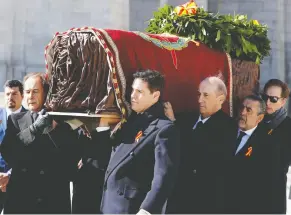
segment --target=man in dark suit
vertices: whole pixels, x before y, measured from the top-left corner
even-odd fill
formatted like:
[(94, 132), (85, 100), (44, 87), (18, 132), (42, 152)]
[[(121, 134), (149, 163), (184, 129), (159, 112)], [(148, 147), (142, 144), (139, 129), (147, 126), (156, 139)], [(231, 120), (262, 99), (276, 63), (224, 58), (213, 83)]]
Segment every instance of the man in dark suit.
[(270, 213), (269, 209), (271, 196), (269, 191), (271, 174), (269, 170), (269, 160), (268, 133), (266, 127), (262, 124), (258, 124), (263, 120), (266, 107), (265, 102), (260, 97), (253, 95), (245, 97), (241, 106), (238, 124), (237, 140), (233, 143), (235, 147), (233, 151), (233, 157), (229, 171), (227, 195), (227, 203), (228, 210), (226, 212), (238, 214), (251, 214), (249, 213), (257, 214)]
[[(101, 207), (101, 212), (108, 214), (118, 213), (121, 214), (145, 214), (162, 213), (174, 185), (179, 159), (179, 136), (173, 124), (164, 114), (163, 107), (160, 98), (164, 84), (164, 78), (160, 73), (150, 70), (134, 73), (134, 81), (132, 85), (131, 101), (131, 105), (133, 112), (127, 121), (115, 135), (111, 143), (114, 147), (111, 156), (105, 175)], [(107, 126), (107, 122), (103, 121), (100, 126)]]
[(225, 177), (232, 150), (231, 144), (233, 139), (235, 139), (235, 122), (225, 113), (221, 109), (227, 95), (227, 90), (223, 81), (216, 77), (208, 77), (200, 83), (198, 100), (200, 109), (199, 114), (191, 113), (187, 113), (178, 116), (176, 121), (172, 108), (169, 103), (165, 103), (165, 111), (167, 116), (177, 124), (181, 131), (181, 162), (178, 182), (175, 191), (168, 204), (168, 213), (221, 213), (225, 212)]
[(286, 214), (286, 194), (287, 174), (288, 170), (291, 160), (291, 134), (290, 130), (291, 126), (291, 119), (287, 115), (287, 111), (284, 107), (290, 95), (290, 91), (287, 84), (277, 79), (271, 79), (265, 84), (264, 89), (263, 99), (265, 100), (267, 107), (265, 117), (263, 122), (269, 130), (270, 148), (271, 155), (270, 156), (271, 164), (272, 180), (272, 184), (270, 185), (272, 189), (272, 200), (271, 209), (270, 213), (282, 214)]
[(77, 137), (76, 133), (72, 131), (69, 125), (64, 123), (56, 123), (48, 114), (44, 114), (43, 106), (47, 89), (42, 73), (33, 73), (28, 75), (24, 79), (24, 98), (27, 103), (29, 111), (11, 115), (8, 119), (6, 134), (0, 148), (2, 156), (9, 165), (13, 169), (7, 189), (7, 200), (4, 209), (4, 213), (12, 213), (16, 214), (21, 213), (70, 213), (70, 201), (69, 182), (71, 173), (76, 164), (78, 157), (75, 149)]
[[(1, 108), (0, 111), (0, 143), (1, 143), (4, 137), (6, 128), (7, 126), (7, 120), (9, 115), (21, 112), (25, 112), (27, 110), (22, 106), (23, 94), (23, 85), (20, 81), (16, 80), (7, 80), (4, 86), (4, 96), (5, 104), (6, 108)], [(4, 210), (3, 209), (6, 197), (6, 192), (5, 194), (7, 183), (8, 185), (10, 174), (11, 174), (11, 170), (0, 154), (0, 189), (1, 187), (0, 196), (0, 211)]]
[[(81, 154), (82, 158), (78, 164), (76, 173), (74, 178), (73, 185), (72, 212), (74, 214), (100, 214), (100, 207), (102, 196), (105, 173), (110, 157), (111, 151), (112, 149), (108, 143), (110, 140), (110, 135), (109, 131), (98, 133), (94, 135), (94, 132), (91, 132), (92, 137), (90, 139), (81, 134), (80, 133), (78, 142), (83, 146), (81, 150)], [(105, 144), (100, 148), (99, 144), (95, 144), (101, 141)], [(103, 137), (99, 135), (102, 133)]]

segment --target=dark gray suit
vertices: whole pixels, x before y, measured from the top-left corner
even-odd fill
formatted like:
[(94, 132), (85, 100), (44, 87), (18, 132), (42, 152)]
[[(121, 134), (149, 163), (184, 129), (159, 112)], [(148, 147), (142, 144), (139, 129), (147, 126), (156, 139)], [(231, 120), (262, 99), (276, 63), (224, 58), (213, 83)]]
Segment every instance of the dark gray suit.
[(8, 196), (4, 211), (6, 213), (70, 213), (70, 204), (69, 181), (73, 170), (79, 158), (76, 149), (77, 133), (71, 130), (68, 124), (60, 123), (56, 128), (47, 134), (41, 134), (33, 135), (28, 128), (33, 122), (31, 114), (29, 111), (25, 113), (20, 113), (9, 116), (6, 133), (3, 141), (1, 145), (1, 153), (8, 164), (13, 169), (7, 189)]

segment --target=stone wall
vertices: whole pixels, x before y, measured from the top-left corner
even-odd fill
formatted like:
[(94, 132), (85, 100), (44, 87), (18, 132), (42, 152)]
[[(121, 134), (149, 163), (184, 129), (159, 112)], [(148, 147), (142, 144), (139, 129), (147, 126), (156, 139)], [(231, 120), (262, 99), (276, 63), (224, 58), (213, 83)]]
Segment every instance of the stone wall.
[[(52, 38), (55, 33), (59, 31), (64, 31), (72, 27), (92, 26), (100, 28), (112, 28), (128, 30), (143, 30), (147, 27), (147, 22), (152, 16), (152, 12), (166, 3), (174, 5), (183, 4), (187, 0), (112, 0), (108, 1), (100, 0), (28, 0), (24, 1), (12, 0), (7, 1), (0, 0), (1, 4), (0, 11), (0, 84), (1, 87), (7, 79), (22, 79), (27, 72), (44, 71), (45, 66), (44, 61), (44, 48)], [(228, 13), (236, 13), (247, 14), (249, 18), (258, 19), (259, 21), (268, 25), (270, 29), (268, 34), (272, 42), (272, 49), (271, 56), (266, 58), (261, 66), (261, 86), (270, 78), (279, 78), (291, 84), (291, 24), (288, 20), (291, 20), (291, 0), (195, 0), (199, 5), (213, 12)]]
[(272, 48), (270, 57), (266, 57), (261, 67), (261, 87), (271, 78), (278, 78), (291, 84), (291, 79), (290, 75), (291, 71), (291, 28), (289, 19), (291, 18), (291, 0), (243, 0), (245, 1), (237, 0), (208, 0), (208, 9), (213, 12), (218, 12), (222, 14), (247, 14), (249, 18), (256, 19), (260, 22), (268, 25), (269, 29), (268, 35), (271, 41), (271, 48)]

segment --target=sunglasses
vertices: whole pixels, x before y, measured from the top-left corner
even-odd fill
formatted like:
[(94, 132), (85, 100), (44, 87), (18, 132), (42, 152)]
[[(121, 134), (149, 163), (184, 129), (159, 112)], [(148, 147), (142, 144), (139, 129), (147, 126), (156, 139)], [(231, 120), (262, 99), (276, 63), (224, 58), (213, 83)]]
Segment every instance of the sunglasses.
[(270, 99), (270, 102), (273, 103), (277, 103), (279, 101), (280, 97), (275, 96), (271, 96), (264, 94), (263, 93), (262, 98), (265, 102), (269, 101), (267, 100)]

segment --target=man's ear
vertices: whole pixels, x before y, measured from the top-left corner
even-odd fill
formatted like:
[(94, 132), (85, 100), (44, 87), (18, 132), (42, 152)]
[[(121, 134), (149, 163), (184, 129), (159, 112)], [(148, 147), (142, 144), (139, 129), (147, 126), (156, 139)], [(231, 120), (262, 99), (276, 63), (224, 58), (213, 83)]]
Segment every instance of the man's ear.
[(285, 99), (284, 97), (282, 100), (282, 106), (286, 106), (285, 105), (287, 101), (286, 97)]
[(154, 98), (158, 100), (159, 100), (161, 92), (160, 94), (160, 91), (155, 91), (153, 94)]
[(218, 96), (218, 99), (221, 103), (222, 104), (225, 102), (226, 98), (224, 94), (222, 94)]
[(263, 120), (264, 116), (264, 114), (260, 114), (258, 117), (258, 124)]

